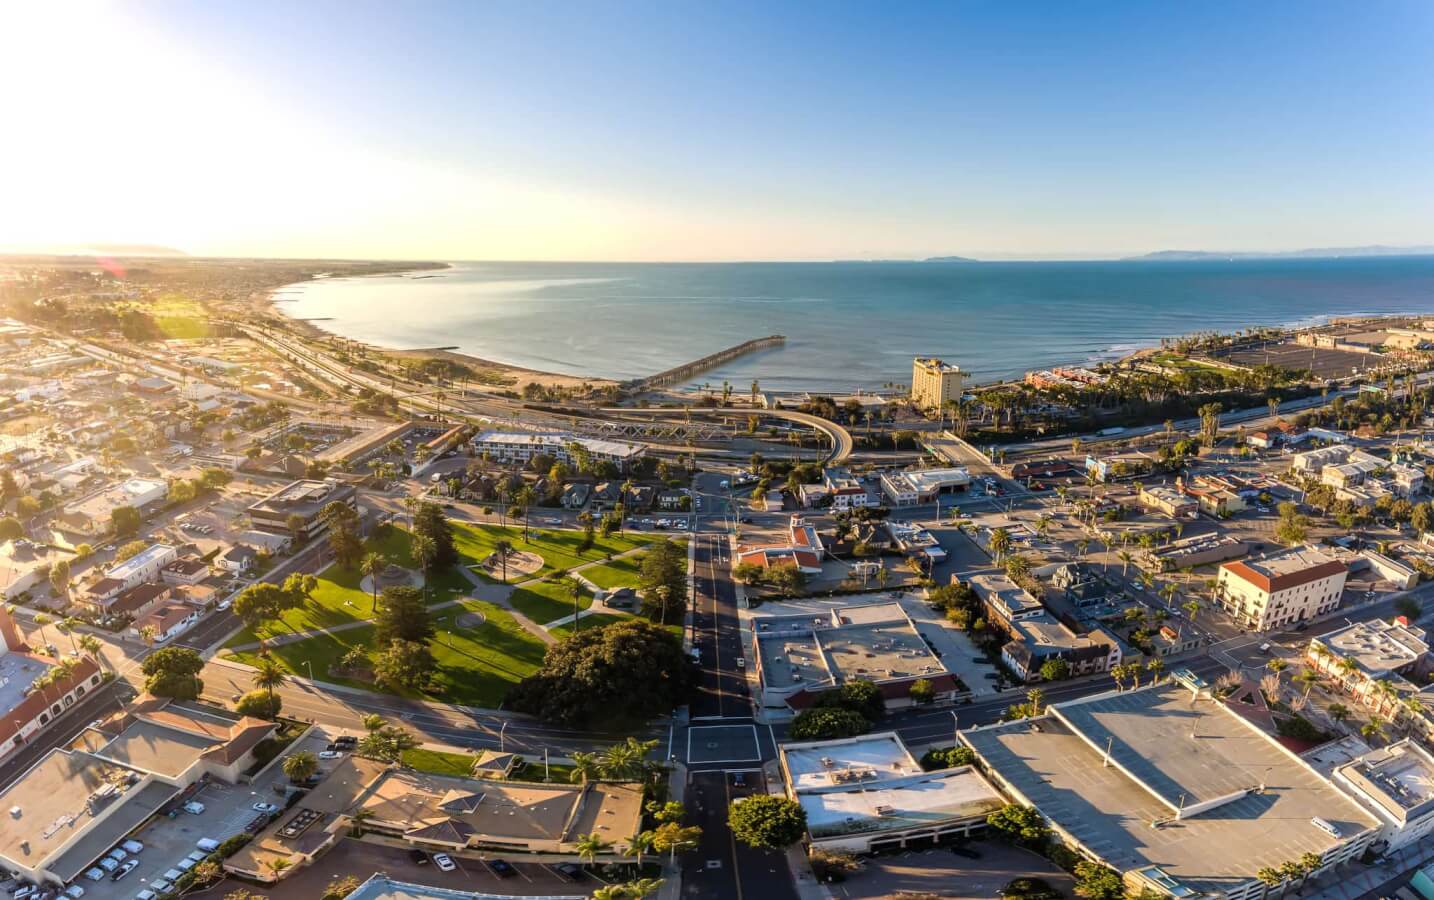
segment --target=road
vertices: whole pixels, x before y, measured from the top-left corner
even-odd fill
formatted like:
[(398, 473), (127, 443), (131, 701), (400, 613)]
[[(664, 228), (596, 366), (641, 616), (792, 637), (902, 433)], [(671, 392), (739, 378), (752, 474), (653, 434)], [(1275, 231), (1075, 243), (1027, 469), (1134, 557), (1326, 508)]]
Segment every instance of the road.
[(699, 666), (701, 673), (697, 696), (689, 707), (692, 719), (739, 717), (744, 718), (750, 715), (750, 700), (744, 671), (737, 666), (737, 660), (743, 658), (735, 586), (730, 578), (730, 551), (725, 536), (704, 535), (693, 536), (694, 550), (693, 646), (700, 655)]
[(697, 849), (682, 855), (682, 896), (694, 900), (796, 900), (798, 895), (784, 853), (752, 849), (736, 841), (726, 825), (727, 809), (733, 800), (767, 791), (767, 787), (759, 769), (744, 772), (706, 771), (695, 773), (690, 777), (685, 799), (690, 822), (703, 828)]

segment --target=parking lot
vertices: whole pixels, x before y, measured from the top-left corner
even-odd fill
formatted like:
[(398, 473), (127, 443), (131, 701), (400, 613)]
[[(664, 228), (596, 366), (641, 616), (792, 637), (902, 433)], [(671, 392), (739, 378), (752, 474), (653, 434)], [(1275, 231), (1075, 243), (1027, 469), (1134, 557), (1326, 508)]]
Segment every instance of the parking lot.
[[(275, 764), (256, 783), (234, 785), (212, 782), (191, 798), (204, 805), (204, 812), (198, 815), (180, 811), (172, 818), (160, 816), (134, 836), (145, 847), (137, 856), (141, 864), (117, 883), (108, 876), (97, 882), (81, 876), (78, 883), (85, 887), (87, 900), (131, 900), (143, 889), (156, 890), (155, 881), (166, 881), (165, 872), (178, 871), (177, 865), (197, 848), (197, 842), (205, 837), (219, 842), (240, 832), (260, 814), (253, 809), (254, 802), (266, 802), (281, 806), (285, 799), (273, 790), (273, 785), (288, 783), (279, 765)], [(324, 747), (327, 740), (312, 734), (303, 743), (290, 748), (290, 752), (300, 747), (316, 752)]]
[(1074, 881), (1069, 875), (1035, 853), (996, 842), (975, 842), (968, 845), (980, 858), (966, 858), (943, 848), (875, 856), (864, 860), (862, 870), (842, 883), (827, 886), (835, 896), (853, 898), (889, 898), (909, 894), (929, 894), (949, 900), (978, 900), (999, 897), (1001, 888), (1013, 879), (1020, 877), (1041, 878), (1066, 897), (1073, 895)]
[[(505, 895), (557, 897), (584, 897), (603, 883), (589, 875), (575, 882), (541, 863), (522, 861), (522, 854), (505, 860), (513, 866), (514, 874), (500, 879), (480, 858), (454, 855), (457, 870), (445, 873), (431, 863), (419, 866), (413, 862), (407, 849), (347, 839), (341, 841), (320, 859), (285, 879), (274, 887), (255, 889), (258, 894), (271, 900), (314, 900), (333, 879), (351, 875), (362, 881), (377, 871), (406, 882), (446, 888)], [(237, 883), (229, 881), (226, 888)]]

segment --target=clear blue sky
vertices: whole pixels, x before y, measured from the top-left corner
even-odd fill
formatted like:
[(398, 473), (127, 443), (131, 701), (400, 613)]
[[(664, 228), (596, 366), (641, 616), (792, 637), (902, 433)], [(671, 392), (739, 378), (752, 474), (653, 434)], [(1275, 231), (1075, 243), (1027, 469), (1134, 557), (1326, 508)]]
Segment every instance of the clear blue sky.
[[(54, 144), (0, 150), (0, 163), (87, 172), (71, 196), (35, 191), (29, 234), (8, 225), (0, 240), (140, 240), (170, 243), (195, 252), (465, 258), (774, 259), (964, 254), (1003, 257), (1099, 256), (1177, 248), (1270, 249), (1391, 242), (1434, 243), (1434, 3), (115, 3), (86, 18), (26, 23), (38, 62), (80, 69), (57, 85), (16, 70), (4, 83), (32, 88), (37, 115), (64, 108), (87, 156), (55, 158)], [(76, 19), (96, 25), (96, 42), (75, 46)], [(103, 139), (76, 109), (102, 105)], [(137, 56), (150, 70), (122, 75)]]

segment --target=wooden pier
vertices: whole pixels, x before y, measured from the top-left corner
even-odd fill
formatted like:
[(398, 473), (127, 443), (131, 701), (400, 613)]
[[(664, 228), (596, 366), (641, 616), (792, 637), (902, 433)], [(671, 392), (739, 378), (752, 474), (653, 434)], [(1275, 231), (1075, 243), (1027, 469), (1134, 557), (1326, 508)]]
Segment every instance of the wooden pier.
[(622, 387), (634, 393), (667, 386), (689, 380), (699, 373), (753, 352), (785, 344), (785, 335), (770, 335), (765, 337), (750, 340), (645, 378), (637, 379), (625, 383)]

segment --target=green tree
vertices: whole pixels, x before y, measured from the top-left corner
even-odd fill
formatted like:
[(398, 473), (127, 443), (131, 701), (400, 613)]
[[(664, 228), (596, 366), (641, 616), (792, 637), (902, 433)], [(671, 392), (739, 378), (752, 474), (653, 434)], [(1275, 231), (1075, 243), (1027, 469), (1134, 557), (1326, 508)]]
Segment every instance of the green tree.
[(919, 704), (926, 704), (933, 701), (935, 694), (934, 686), (930, 680), (920, 677), (911, 683), (908, 690), (909, 695), (913, 702)]
[(579, 857), (589, 864), (593, 864), (599, 854), (604, 853), (610, 848), (611, 843), (595, 832), (580, 836), (575, 845), (575, 849)]
[(375, 638), (378, 646), (385, 646), (396, 640), (409, 641), (427, 645), (434, 632), (430, 614), (421, 592), (409, 586), (398, 586), (384, 589), (381, 594), (382, 602), (375, 620)]
[(432, 542), (433, 550), (430, 566), (435, 570), (445, 570), (458, 563), (459, 555), (454, 538), (452, 525), (444, 514), (441, 505), (426, 501), (419, 504), (413, 519), (413, 532), (416, 538), (421, 536)]
[(369, 732), (359, 742), (357, 749), (358, 755), (377, 760), (391, 762), (398, 762), (405, 751), (416, 748), (418, 743), (414, 736), (404, 728), (387, 724), (378, 716), (378, 721), (375, 727), (368, 727), (370, 723), (366, 718), (364, 723)]
[(371, 596), (371, 614), (376, 613), (377, 609), (380, 576), (386, 569), (389, 563), (385, 556), (376, 552), (368, 552), (360, 559), (359, 572), (370, 580)]
[(380, 684), (391, 689), (402, 688), (420, 690), (426, 685), (436, 665), (433, 655), (424, 644), (407, 640), (393, 640), (379, 655), (374, 666), (374, 674)]
[(319, 767), (318, 757), (310, 751), (301, 750), (291, 754), (285, 758), (282, 764), (282, 770), (292, 783), (301, 783), (316, 773)]
[(870, 722), (859, 713), (849, 709), (816, 707), (801, 712), (793, 720), (789, 730), (790, 736), (796, 740), (822, 740), (849, 737), (866, 733), (870, 728)]
[(137, 555), (147, 549), (148, 545), (145, 541), (134, 541), (123, 544), (115, 550), (114, 560), (116, 563), (125, 561)]
[(203, 682), (198, 676), (204, 666), (204, 661), (196, 651), (181, 647), (166, 647), (149, 654), (141, 663), (141, 671), (146, 677), (145, 689), (149, 694), (180, 699), (196, 699), (202, 690)]
[(1040, 668), (1040, 675), (1046, 681), (1059, 681), (1070, 677), (1070, 665), (1064, 658), (1052, 657), (1043, 662)]
[(252, 682), (256, 688), (267, 692), (270, 706), (277, 714), (279, 704), (275, 695), (275, 689), (283, 685), (287, 678), (286, 672), (270, 658), (266, 656), (261, 659), (255, 664)]
[(1001, 809), (990, 814), (986, 820), (989, 826), (1014, 841), (1030, 846), (1043, 845), (1049, 834), (1049, 830), (1040, 814), (1034, 808), (1015, 804), (1008, 804)]
[(12, 516), (7, 516), (0, 519), (0, 541), (9, 541), (21, 538), (24, 534), (24, 530), (22, 525), (18, 519)]
[(354, 876), (337, 876), (329, 882), (319, 900), (344, 900), (356, 891), (360, 886), (359, 880)]
[(141, 516), (139, 511), (133, 507), (123, 505), (112, 510), (110, 514), (110, 523), (111, 531), (118, 537), (122, 538), (132, 536), (138, 532), (141, 522)]
[(547, 721), (579, 726), (600, 722), (609, 727), (622, 722), (639, 721), (667, 713), (686, 700), (695, 680), (694, 666), (682, 648), (680, 639), (665, 629), (640, 619), (627, 619), (601, 628), (577, 633), (547, 648), (541, 668), (514, 687), (508, 695), (510, 708), (540, 716)]
[(799, 803), (785, 797), (768, 794), (755, 794), (733, 802), (729, 807), (728, 821), (733, 837), (751, 847), (761, 849), (783, 849), (802, 840), (806, 832), (806, 813)]
[(972, 765), (976, 762), (976, 754), (967, 746), (954, 746), (949, 748), (935, 748), (927, 751), (920, 759), (920, 764), (925, 771), (932, 771), (963, 766)]
[(665, 539), (650, 546), (643, 555), (639, 570), (638, 589), (641, 596), (644, 614), (655, 622), (673, 624), (681, 621), (687, 608), (687, 560), (685, 550), (670, 540)]
[(260, 582), (247, 586), (233, 601), (233, 612), (252, 629), (266, 621), (277, 619), (290, 607), (292, 596), (276, 585), (266, 582)]
[(1008, 531), (1004, 528), (996, 528), (991, 533), (989, 540), (989, 549), (998, 562), (1001, 560), (1009, 550), (1011, 545), (1011, 539)]
[(516, 551), (511, 542), (505, 539), (495, 541), (493, 554), (497, 556), (501, 566), (502, 576), (503, 583), (507, 584), (506, 568), (508, 560)]
[(1077, 880), (1075, 892), (1078, 896), (1092, 900), (1121, 900), (1125, 895), (1121, 878), (1115, 871), (1103, 865), (1086, 860), (1081, 860), (1075, 864), (1075, 873)]
[(255, 690), (246, 693), (236, 702), (235, 711), (242, 715), (271, 720), (276, 719), (282, 707), (282, 699), (274, 695), (270, 694), (263, 690)]

